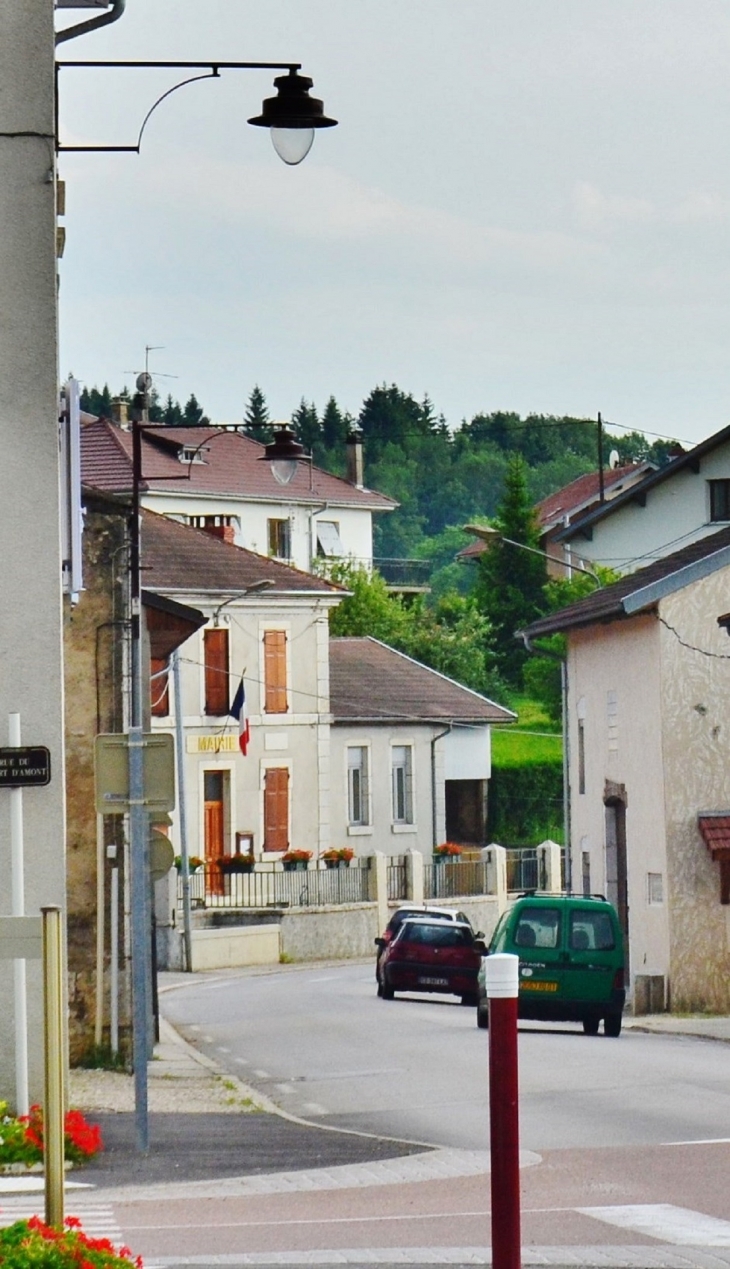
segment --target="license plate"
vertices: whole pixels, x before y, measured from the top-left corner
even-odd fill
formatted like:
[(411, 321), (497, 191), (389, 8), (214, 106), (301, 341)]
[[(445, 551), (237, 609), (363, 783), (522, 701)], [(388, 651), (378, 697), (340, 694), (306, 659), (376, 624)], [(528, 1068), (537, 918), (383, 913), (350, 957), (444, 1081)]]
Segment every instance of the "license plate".
[(523, 980), (520, 983), (520, 991), (541, 992), (549, 992), (547, 993), (557, 992), (559, 983), (551, 981)]
[(423, 976), (418, 979), (419, 984), (430, 986), (434, 986), (447, 987), (449, 983), (449, 980), (445, 978), (433, 977), (427, 977)]

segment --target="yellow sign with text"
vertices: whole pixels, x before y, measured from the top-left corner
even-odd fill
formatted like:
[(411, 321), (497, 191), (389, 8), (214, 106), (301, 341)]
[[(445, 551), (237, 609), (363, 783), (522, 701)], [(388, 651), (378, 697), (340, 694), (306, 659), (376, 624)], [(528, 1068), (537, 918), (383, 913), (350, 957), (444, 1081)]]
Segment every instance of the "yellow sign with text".
[(190, 753), (206, 753), (210, 754), (223, 753), (234, 753), (239, 752), (238, 735), (230, 735), (215, 735), (187, 736), (186, 741), (186, 751)]

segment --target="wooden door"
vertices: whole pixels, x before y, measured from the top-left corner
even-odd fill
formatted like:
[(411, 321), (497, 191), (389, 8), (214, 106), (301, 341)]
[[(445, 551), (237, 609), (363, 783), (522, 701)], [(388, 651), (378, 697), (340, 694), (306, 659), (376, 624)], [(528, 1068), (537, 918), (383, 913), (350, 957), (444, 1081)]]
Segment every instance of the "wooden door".
[(225, 813), (224, 790), (224, 772), (208, 771), (204, 773), (204, 849), (206, 873), (208, 888), (211, 893), (223, 893), (223, 875), (215, 864), (225, 852)]
[(268, 851), (285, 852), (289, 847), (289, 772), (287, 768), (276, 768), (270, 767), (265, 770), (264, 799), (264, 835), (263, 850)]

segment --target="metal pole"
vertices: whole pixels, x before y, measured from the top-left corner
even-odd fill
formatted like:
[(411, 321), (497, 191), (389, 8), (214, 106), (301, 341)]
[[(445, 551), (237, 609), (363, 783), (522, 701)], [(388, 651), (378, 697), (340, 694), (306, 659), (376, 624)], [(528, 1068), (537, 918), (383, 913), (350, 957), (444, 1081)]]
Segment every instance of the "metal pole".
[(96, 942), (96, 993), (95, 1026), (95, 1044), (98, 1050), (101, 1046), (103, 1038), (104, 995), (104, 964), (105, 918), (104, 906), (105, 892), (104, 880), (105, 866), (104, 841), (104, 823), (102, 815), (97, 815), (96, 834), (96, 859), (97, 875), (96, 879), (97, 917)]
[(64, 1224), (64, 1159), (63, 1050), (62, 933), (61, 910), (58, 906), (42, 907), (43, 929), (44, 1040), (45, 1073), (44, 1078), (44, 1113), (45, 1209), (45, 1223), (60, 1230)]
[[(26, 964), (25, 959), (14, 959), (14, 1010), (15, 1044), (16, 1108), (18, 1115), (28, 1115), (29, 1109), (28, 1041)], [(11, 903), (11, 916), (25, 916), (24, 899), (24, 847), (23, 824), (23, 792), (21, 788), (14, 788), (9, 791), (10, 795), (11, 879), (12, 894)], [(19, 713), (13, 712), (8, 715), (9, 746), (15, 748), (21, 746), (21, 722)]]
[(110, 902), (110, 1042), (112, 1054), (116, 1055), (119, 1050), (119, 968), (118, 964), (119, 946), (119, 870), (116, 866), (111, 869)]
[(489, 1073), (492, 1269), (520, 1269), (521, 1265), (517, 1020), (519, 957), (508, 954), (494, 954), (486, 960), (486, 988), (489, 1005)]
[(599, 483), (599, 500), (602, 504), (605, 500), (604, 475), (603, 433), (602, 414), (599, 412), (597, 418), (598, 465)]
[(565, 858), (565, 887), (568, 892), (572, 891), (571, 827), (570, 820), (571, 807), (570, 786), (568, 694), (567, 653), (566, 657), (561, 659), (561, 701), (563, 754), (562, 758), (563, 776), (563, 827)]
[(133, 1061), (135, 1084), (135, 1113), (137, 1148), (142, 1153), (147, 1153), (149, 1146), (147, 1066), (149, 1054), (148, 1041), (149, 978), (150, 963), (147, 849), (149, 826), (144, 793), (144, 741), (142, 727), (140, 540), (141, 429), (137, 419), (132, 421), (133, 441), (133, 482), (130, 533), (131, 667), (131, 723), (128, 734), (131, 891), (131, 934), (133, 1013)]
[(186, 807), (185, 765), (183, 723), (179, 655), (177, 648), (172, 655), (172, 667), (174, 699), (178, 792), (181, 856), (181, 869), (183, 900), (183, 935), (186, 972), (192, 972), (192, 925), (189, 860)]

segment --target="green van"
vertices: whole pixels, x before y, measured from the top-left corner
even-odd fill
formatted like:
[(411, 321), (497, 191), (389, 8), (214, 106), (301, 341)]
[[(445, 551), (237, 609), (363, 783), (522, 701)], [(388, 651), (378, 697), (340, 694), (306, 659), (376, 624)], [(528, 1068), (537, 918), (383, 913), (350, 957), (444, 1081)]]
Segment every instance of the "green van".
[[(605, 1036), (620, 1036), (625, 995), (623, 938), (615, 908), (602, 896), (558, 895), (536, 892), (523, 895), (501, 916), (489, 945), (489, 953), (514, 953), (520, 958), (519, 976), (518, 1018), (531, 1020), (582, 1022), (585, 1034), (596, 1035), (603, 1019)], [(478, 1027), (489, 1027), (484, 960), (479, 976)]]

